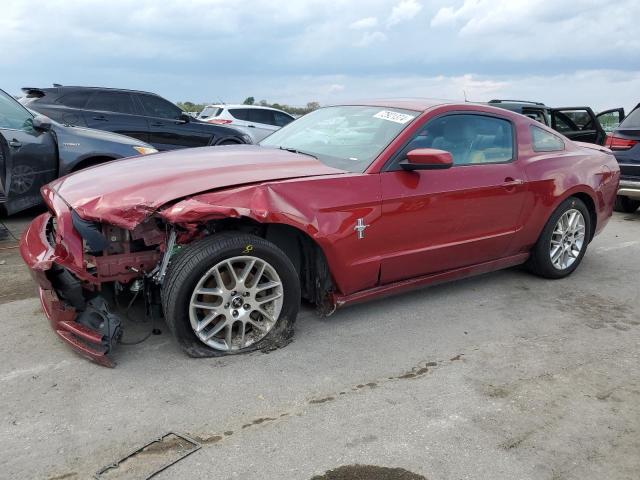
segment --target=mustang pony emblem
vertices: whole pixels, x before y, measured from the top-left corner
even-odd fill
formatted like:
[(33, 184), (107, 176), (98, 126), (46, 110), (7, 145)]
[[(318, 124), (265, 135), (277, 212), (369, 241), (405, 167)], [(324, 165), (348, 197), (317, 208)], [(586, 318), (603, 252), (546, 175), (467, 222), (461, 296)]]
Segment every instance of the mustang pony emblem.
[(357, 233), (358, 239), (363, 239), (364, 237), (364, 231), (369, 225), (365, 224), (363, 217), (356, 220), (358, 221), (354, 227), (354, 231), (358, 232)]

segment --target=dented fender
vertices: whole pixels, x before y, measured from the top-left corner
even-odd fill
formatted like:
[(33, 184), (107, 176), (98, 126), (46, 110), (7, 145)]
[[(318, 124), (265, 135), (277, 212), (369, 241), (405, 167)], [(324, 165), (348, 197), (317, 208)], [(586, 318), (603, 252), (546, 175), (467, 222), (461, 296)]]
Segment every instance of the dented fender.
[[(185, 226), (226, 218), (247, 218), (263, 224), (282, 224), (296, 228), (312, 239), (324, 252), (334, 281), (339, 291), (345, 294), (374, 286), (378, 278), (380, 248), (384, 248), (382, 232), (377, 232), (381, 209), (379, 175), (355, 174), (340, 175), (295, 179), (244, 186), (206, 193), (190, 197), (159, 210), (158, 215), (170, 224)], [(367, 226), (365, 232), (367, 240), (359, 239), (355, 227), (359, 218)]]

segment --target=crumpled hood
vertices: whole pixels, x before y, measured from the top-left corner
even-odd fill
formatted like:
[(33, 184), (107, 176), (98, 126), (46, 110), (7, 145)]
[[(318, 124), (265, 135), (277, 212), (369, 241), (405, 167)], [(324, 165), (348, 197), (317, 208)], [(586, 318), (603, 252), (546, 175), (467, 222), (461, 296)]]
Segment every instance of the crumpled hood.
[(257, 146), (222, 146), (187, 149), (118, 160), (77, 172), (52, 182), (49, 187), (83, 218), (112, 224), (123, 228), (132, 229), (154, 211), (169, 202), (202, 192), (250, 183), (256, 183), (282, 179), (346, 173), (342, 170), (326, 166), (312, 157), (276, 149)]

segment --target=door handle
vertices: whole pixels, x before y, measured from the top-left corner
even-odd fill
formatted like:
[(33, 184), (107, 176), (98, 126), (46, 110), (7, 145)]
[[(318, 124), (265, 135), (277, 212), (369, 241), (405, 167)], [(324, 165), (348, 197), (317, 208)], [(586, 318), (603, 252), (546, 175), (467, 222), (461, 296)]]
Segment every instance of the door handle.
[(164, 123), (158, 122), (154, 122), (156, 123), (152, 123), (151, 126), (156, 127), (161, 127), (165, 125)]
[(508, 188), (512, 188), (516, 186), (523, 185), (524, 181), (521, 179), (515, 179), (511, 177), (506, 177), (502, 185), (503, 187)]
[(256, 128), (255, 125), (247, 125), (248, 128)]
[(94, 120), (103, 121), (108, 121), (106, 117), (102, 115), (97, 115), (93, 117)]
[(22, 145), (23, 144), (19, 141), (15, 139), (13, 139), (13, 140), (9, 142), (9, 145), (14, 148), (20, 148)]

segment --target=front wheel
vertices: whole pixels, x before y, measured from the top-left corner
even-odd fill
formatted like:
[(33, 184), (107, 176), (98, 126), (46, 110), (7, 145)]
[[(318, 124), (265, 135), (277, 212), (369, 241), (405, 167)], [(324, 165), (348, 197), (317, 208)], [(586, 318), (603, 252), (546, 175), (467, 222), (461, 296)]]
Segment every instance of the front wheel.
[(628, 213), (634, 213), (640, 206), (640, 201), (631, 199), (629, 197), (617, 195), (614, 206), (614, 210), (619, 212)]
[(167, 323), (184, 350), (191, 356), (219, 356), (261, 349), (271, 349), (286, 345), (293, 334), (293, 326), (300, 304), (300, 284), (295, 268), (287, 256), (273, 244), (257, 236), (229, 232), (218, 234), (184, 247), (171, 261), (162, 290), (162, 302)]
[(579, 198), (571, 197), (564, 201), (552, 214), (532, 251), (527, 265), (532, 272), (543, 277), (555, 279), (564, 277), (572, 273), (579, 265), (585, 253), (590, 239), (591, 225), (591, 217), (584, 203)]

